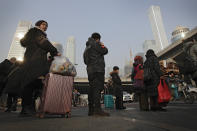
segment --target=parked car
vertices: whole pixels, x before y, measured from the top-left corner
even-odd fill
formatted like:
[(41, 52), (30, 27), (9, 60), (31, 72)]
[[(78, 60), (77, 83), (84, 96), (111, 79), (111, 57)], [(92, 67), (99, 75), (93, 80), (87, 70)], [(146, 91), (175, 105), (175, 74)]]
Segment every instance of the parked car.
[(123, 102), (133, 102), (134, 100), (134, 93), (131, 94), (125, 91), (123, 91)]

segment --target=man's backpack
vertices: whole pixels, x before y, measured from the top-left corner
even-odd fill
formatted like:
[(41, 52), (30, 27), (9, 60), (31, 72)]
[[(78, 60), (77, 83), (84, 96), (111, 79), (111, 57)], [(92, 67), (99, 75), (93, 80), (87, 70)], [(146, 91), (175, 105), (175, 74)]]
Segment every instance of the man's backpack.
[(92, 45), (88, 45), (88, 47), (87, 45), (83, 54), (84, 63), (87, 65), (89, 64), (90, 58), (89, 54), (91, 46)]

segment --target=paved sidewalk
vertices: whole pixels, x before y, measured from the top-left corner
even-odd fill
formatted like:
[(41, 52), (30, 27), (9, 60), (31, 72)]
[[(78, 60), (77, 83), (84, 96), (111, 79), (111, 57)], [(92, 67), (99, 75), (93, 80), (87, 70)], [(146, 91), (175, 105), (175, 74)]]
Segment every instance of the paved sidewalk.
[(180, 103), (176, 103), (170, 104), (167, 108), (167, 112), (143, 112), (139, 111), (137, 103), (127, 104), (127, 109), (123, 111), (111, 110), (106, 110), (111, 113), (111, 117), (91, 117), (87, 116), (87, 107), (79, 107), (73, 108), (72, 113), (72, 118), (61, 118), (58, 116), (48, 116), (43, 119), (27, 117), (25, 118), (18, 117), (18, 112), (12, 113), (5, 113), (0, 110), (0, 131), (197, 131), (197, 104), (192, 104), (192, 105)]

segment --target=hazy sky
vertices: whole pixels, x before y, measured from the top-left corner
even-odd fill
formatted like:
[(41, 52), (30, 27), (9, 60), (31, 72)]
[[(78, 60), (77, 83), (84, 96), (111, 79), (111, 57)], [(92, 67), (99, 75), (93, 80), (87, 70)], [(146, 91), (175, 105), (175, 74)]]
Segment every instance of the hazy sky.
[(129, 51), (131, 47), (134, 56), (137, 52), (142, 52), (142, 45), (144, 41), (153, 39), (151, 27), (148, 16), (148, 10), (151, 5), (156, 5), (160, 6), (164, 25), (169, 42), (172, 34), (171, 33), (177, 25), (182, 25), (191, 28), (197, 27), (197, 18), (196, 14), (197, 10), (197, 0), (0, 0), (0, 42), (1, 46), (0, 51), (0, 61), (4, 60), (7, 56), (12, 39), (16, 30), (17, 25), (20, 20), (32, 21), (33, 25), (37, 20), (44, 19), (50, 24), (47, 32), (49, 40), (58, 42), (65, 46), (67, 38), (73, 35), (76, 39), (76, 60), (78, 64), (78, 74), (81, 76), (85, 76), (85, 66), (83, 63), (82, 55), (85, 47), (85, 44), (89, 36), (94, 32), (99, 32), (102, 36), (102, 40), (109, 49), (109, 54), (105, 56), (106, 62), (106, 66), (111, 66), (116, 65), (123, 67), (125, 60), (129, 58)]

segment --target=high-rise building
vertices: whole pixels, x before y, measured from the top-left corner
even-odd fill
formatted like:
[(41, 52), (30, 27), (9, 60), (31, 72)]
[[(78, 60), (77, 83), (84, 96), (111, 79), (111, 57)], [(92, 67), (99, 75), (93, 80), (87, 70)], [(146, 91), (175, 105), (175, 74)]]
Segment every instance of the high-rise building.
[(111, 66), (107, 67), (106, 68), (106, 73), (105, 74), (108, 79), (110, 76), (110, 72), (114, 71), (113, 70), (113, 67), (109, 67)]
[(162, 17), (160, 10), (160, 7), (158, 6), (152, 6), (149, 8), (149, 12), (148, 14), (150, 21), (151, 25), (154, 38), (156, 42), (156, 47), (155, 51), (156, 53), (162, 50), (169, 45), (168, 42), (168, 41), (164, 27)]
[(17, 60), (22, 61), (23, 61), (24, 54), (25, 50), (26, 49), (22, 47), (20, 43), (20, 39), (22, 39), (27, 31), (32, 27), (32, 23), (28, 21), (20, 21), (18, 24), (17, 28), (12, 41), (9, 51), (8, 56), (7, 58), (10, 59), (12, 57), (16, 57)]
[(63, 48), (61, 44), (56, 42), (52, 42), (53, 46), (58, 50), (58, 52), (62, 54), (63, 52)]
[(68, 59), (74, 64), (76, 64), (76, 62), (75, 59), (76, 61), (75, 55), (76, 57), (75, 53), (76, 53), (75, 38), (72, 36), (68, 38), (66, 46), (65, 54)]
[(143, 48), (144, 54), (148, 51), (146, 50), (153, 49), (156, 53), (157, 48), (155, 40), (145, 40), (143, 44)]
[(124, 68), (124, 76), (127, 76), (131, 74), (132, 65), (130, 65), (130, 60), (129, 62), (126, 58)]
[(129, 59), (130, 63), (129, 63), (132, 68), (133, 64), (133, 59), (132, 50), (130, 48), (130, 61)]

